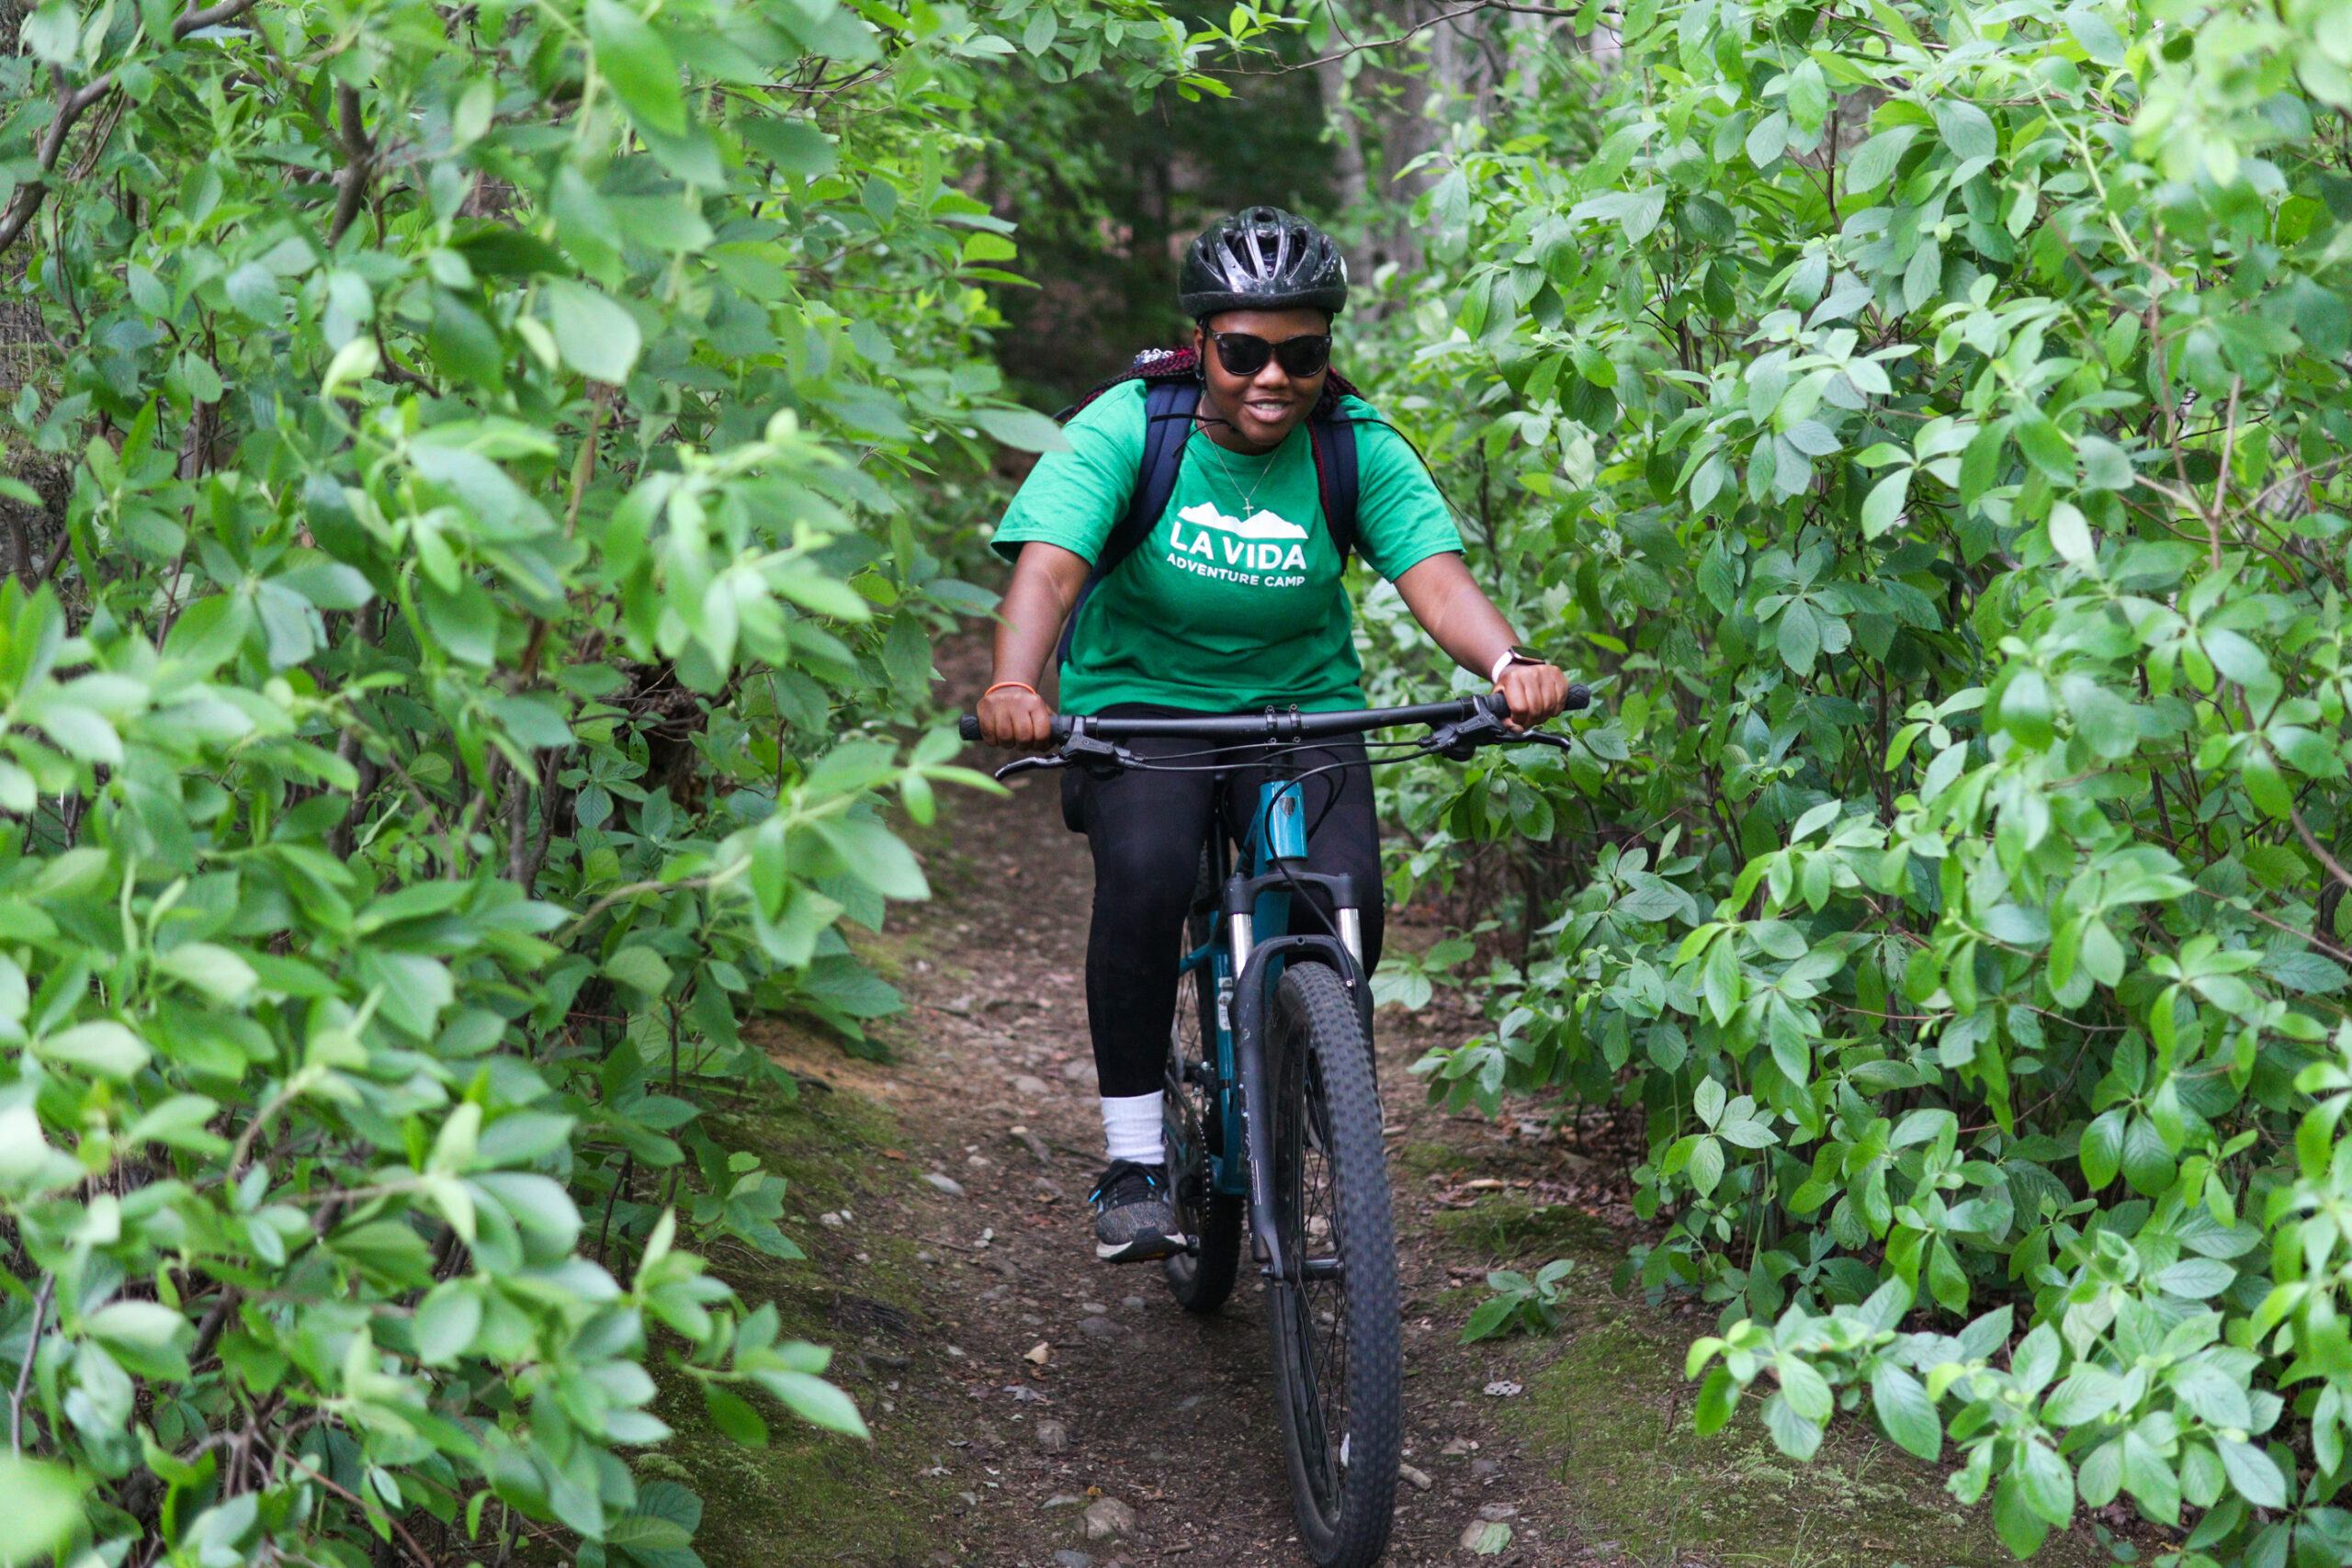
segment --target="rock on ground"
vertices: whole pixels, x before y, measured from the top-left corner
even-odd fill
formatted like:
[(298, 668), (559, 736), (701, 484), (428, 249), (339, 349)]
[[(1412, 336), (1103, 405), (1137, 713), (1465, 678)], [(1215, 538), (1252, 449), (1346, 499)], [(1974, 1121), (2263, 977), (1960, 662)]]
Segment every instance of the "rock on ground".
[(1083, 1516), (1087, 1536), (1091, 1540), (1132, 1535), (1138, 1519), (1133, 1508), (1121, 1500), (1107, 1496), (1100, 1499), (1087, 1508)]

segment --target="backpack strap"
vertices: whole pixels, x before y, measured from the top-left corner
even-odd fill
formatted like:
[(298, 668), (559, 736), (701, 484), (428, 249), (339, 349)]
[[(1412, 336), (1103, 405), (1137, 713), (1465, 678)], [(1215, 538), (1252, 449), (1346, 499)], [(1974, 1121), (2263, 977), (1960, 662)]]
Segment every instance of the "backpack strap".
[(1202, 389), (1197, 379), (1161, 379), (1148, 378), (1145, 400), (1147, 427), (1145, 443), (1136, 482), (1127, 510), (1107, 537), (1065, 622), (1055, 660), (1065, 665), (1070, 658), (1077, 622), (1094, 589), (1145, 542), (1172, 496)]
[(1360, 494), (1360, 471), (1358, 447), (1353, 419), (1325, 415), (1319, 409), (1308, 424), (1318, 484), (1318, 492), (1327, 526), (1343, 572), (1355, 542)]

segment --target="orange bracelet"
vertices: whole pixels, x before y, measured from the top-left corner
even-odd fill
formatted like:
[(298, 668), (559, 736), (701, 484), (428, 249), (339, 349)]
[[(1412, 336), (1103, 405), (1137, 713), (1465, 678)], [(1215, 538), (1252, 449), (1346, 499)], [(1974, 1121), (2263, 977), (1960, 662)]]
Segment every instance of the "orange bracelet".
[(1033, 696), (1040, 695), (1033, 685), (1023, 682), (1011, 681), (998, 682), (985, 690), (982, 694), (983, 700), (989, 695), (1001, 689), (1012, 688), (1026, 691)]

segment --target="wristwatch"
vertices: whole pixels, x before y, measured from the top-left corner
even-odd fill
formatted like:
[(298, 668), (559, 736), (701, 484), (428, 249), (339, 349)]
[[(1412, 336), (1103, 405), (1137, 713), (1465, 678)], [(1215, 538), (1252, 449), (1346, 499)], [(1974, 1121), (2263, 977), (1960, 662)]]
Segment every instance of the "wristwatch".
[(1515, 645), (1509, 648), (1496, 660), (1489, 672), (1490, 683), (1498, 683), (1504, 670), (1516, 665), (1548, 665), (1550, 661), (1535, 650), (1523, 645)]

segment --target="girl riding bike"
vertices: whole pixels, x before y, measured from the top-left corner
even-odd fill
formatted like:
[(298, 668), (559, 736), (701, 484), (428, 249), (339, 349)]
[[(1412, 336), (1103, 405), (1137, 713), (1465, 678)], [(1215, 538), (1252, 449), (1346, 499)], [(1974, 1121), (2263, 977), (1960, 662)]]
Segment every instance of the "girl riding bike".
[[(1086, 716), (1133, 717), (1351, 710), (1364, 704), (1342, 570), (1351, 549), (1393, 583), (1421, 627), (1460, 665), (1494, 682), (1517, 728), (1559, 714), (1568, 689), (1563, 672), (1526, 650), (1470, 576), (1448, 508), (1408, 444), (1329, 370), (1333, 320), (1349, 296), (1345, 263), (1333, 241), (1309, 221), (1263, 206), (1221, 220), (1193, 242), (1180, 274), (1180, 307), (1195, 321), (1192, 354), (1150, 356), (1089, 402), (1065, 428), (1070, 449), (1041, 459), (995, 531), (994, 547), (1015, 563), (995, 637), (992, 682), (977, 707), (982, 739), (996, 746), (1037, 751), (1052, 745), (1054, 709), (1040, 689), (1057, 646), (1060, 706)], [(1098, 1258), (1123, 1264), (1182, 1251), (1162, 1159), (1162, 1088), (1183, 930), (1213, 822), (1243, 838), (1264, 770), (1256, 746), (1217, 751), (1214, 768), (1063, 773), (1064, 820), (1089, 838), (1096, 878), (1085, 984), (1109, 1162), (1093, 1190)], [(1313, 872), (1349, 874), (1361, 891), (1363, 969), (1377, 967), (1382, 938), (1378, 836), (1363, 741), (1345, 737), (1288, 759), (1302, 773)], [(1197, 740), (1136, 740), (1137, 757), (1201, 756)]]

